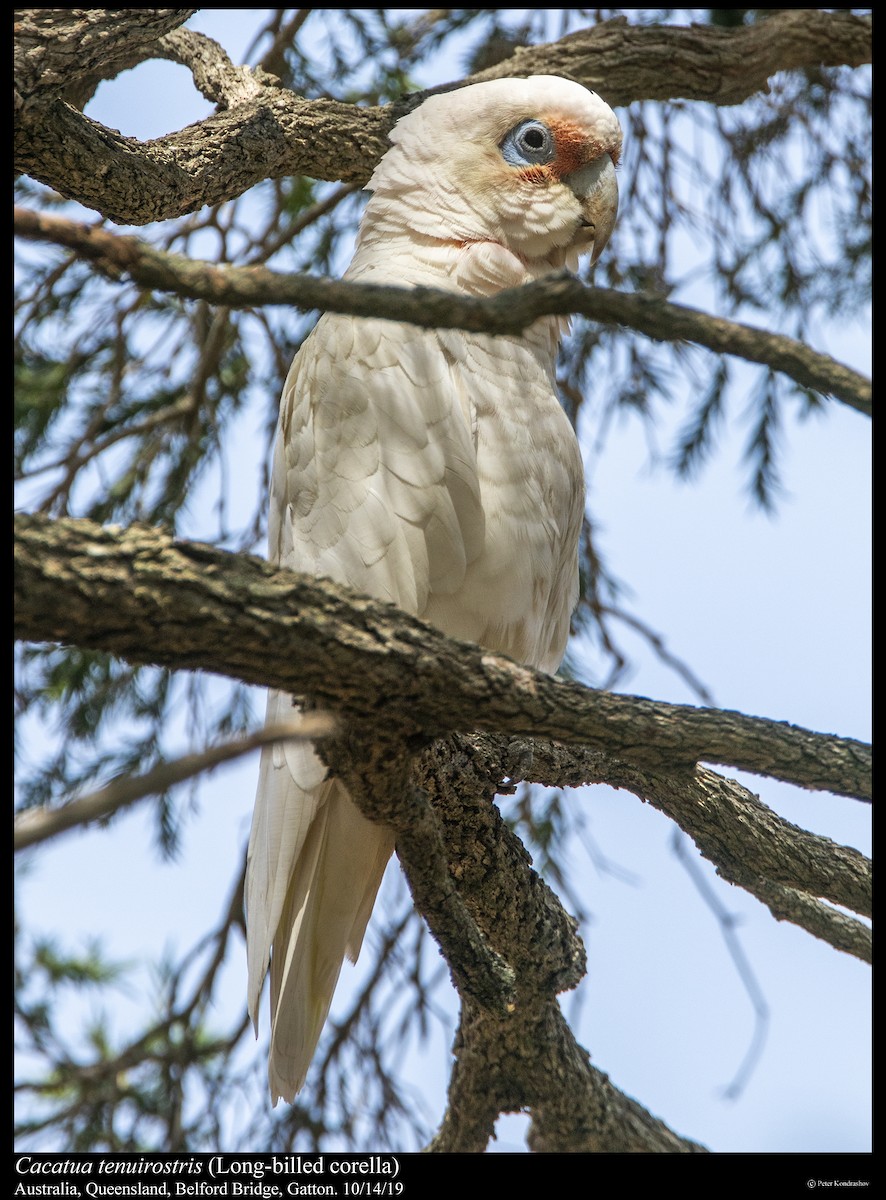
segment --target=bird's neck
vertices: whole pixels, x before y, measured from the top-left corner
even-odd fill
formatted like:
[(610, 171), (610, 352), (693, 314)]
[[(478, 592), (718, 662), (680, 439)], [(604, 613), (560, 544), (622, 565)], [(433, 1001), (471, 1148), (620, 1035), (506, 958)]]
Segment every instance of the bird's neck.
[(418, 234), (413, 230), (394, 231), (363, 224), (352, 262), (344, 277), (349, 280), (407, 286), (436, 287), (475, 296), (490, 296), (561, 270), (568, 265), (564, 252), (555, 251), (546, 259), (528, 260), (513, 253), (500, 243), (489, 239), (441, 235), (437, 237)]

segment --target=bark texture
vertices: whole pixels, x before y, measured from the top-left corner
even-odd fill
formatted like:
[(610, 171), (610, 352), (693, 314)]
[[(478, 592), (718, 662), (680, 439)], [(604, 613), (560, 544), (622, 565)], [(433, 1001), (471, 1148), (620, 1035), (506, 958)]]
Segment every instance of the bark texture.
[[(205, 91), (206, 39), (168, 33), (186, 20), (194, 10), (18, 10), (14, 167), (118, 223), (137, 225), (173, 218), (239, 195), (263, 179), (300, 174), (323, 180), (365, 183), (387, 146), (387, 133), (397, 119), (426, 96), (425, 92), (384, 108), (361, 107), (332, 100), (306, 100), (280, 87), (278, 79), (259, 70), (248, 74), (217, 55), (210, 96), (222, 111), (185, 129), (145, 143), (99, 125), (79, 110), (98, 77), (108, 78), (151, 55), (186, 62)], [(643, 99), (693, 99), (732, 105), (765, 88), (775, 71), (796, 68), (863, 64), (871, 61), (871, 18), (845, 12), (782, 11), (747, 28), (729, 31), (708, 27), (633, 26), (617, 20), (579, 31), (553, 44), (522, 49), (498, 66), (450, 86), (463, 86), (489, 78), (551, 72), (565, 75), (597, 91), (614, 107)], [(97, 49), (75, 65), (72, 60), (78, 40)]]

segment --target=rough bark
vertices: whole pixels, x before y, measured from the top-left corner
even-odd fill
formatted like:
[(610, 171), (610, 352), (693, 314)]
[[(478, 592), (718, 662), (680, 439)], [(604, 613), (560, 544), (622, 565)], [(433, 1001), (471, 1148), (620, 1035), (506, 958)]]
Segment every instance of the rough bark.
[[(322, 742), (320, 751), (368, 815), (393, 827), (415, 898), (452, 964), (458, 990), (485, 1009), (509, 1011), (520, 978), (542, 974), (550, 995), (576, 984), (584, 969), (583, 953), (554, 896), (535, 890), (508, 925), (540, 931), (527, 956), (498, 943), (493, 931), (507, 906), (519, 905), (522, 846), (473, 825), (491, 819), (487, 801), (507, 778), (567, 787), (596, 781), (627, 790), (671, 816), (726, 879), (761, 899), (778, 919), (788, 919), (846, 952), (871, 961), (870, 929), (831, 907), (836, 903), (867, 917), (871, 912), (871, 865), (860, 853), (798, 828), (774, 814), (747, 789), (698, 765), (701, 760), (724, 763), (805, 786), (862, 797), (870, 795), (870, 748), (863, 744), (733, 712), (659, 703), (642, 698), (606, 694), (547, 676), (455, 641), (396, 608), (353, 594), (331, 583), (278, 570), (258, 559), (177, 541), (155, 529), (108, 530), (88, 522), (23, 515), (16, 518), (15, 635), (32, 640), (56, 640), (112, 652), (132, 662), (208, 670), (303, 695), (339, 716), (344, 735)], [(483, 793), (485, 804), (471, 814), (460, 799), (456, 817), (426, 800), (441, 790), (441, 762), (431, 780), (413, 777), (414, 760), (434, 739), (470, 730), (487, 732), (448, 747), (459, 780), (451, 795)], [(469, 890), (471, 847), (494, 844), (503, 861), (487, 856), (477, 889)], [(491, 887), (487, 871), (494, 865), (499, 883)]]
[(778, 920), (787, 919), (828, 943), (867, 962), (872, 962), (872, 936), (869, 926), (832, 908), (836, 904), (866, 917), (872, 917), (872, 864), (861, 852), (805, 830), (781, 818), (748, 789), (699, 765), (692, 773), (637, 769), (606, 754), (539, 740), (471, 738), (475, 753), (488, 761), (490, 771), (551, 787), (571, 787), (599, 783), (626, 790), (666, 814), (685, 832), (726, 881), (741, 887), (767, 905)]
[(576, 32), (548, 45), (517, 49), (513, 57), (465, 81), (540, 73), (563, 74), (600, 93), (611, 105), (620, 106), (639, 100), (693, 100), (725, 105), (739, 104), (758, 91), (768, 92), (770, 78), (778, 72), (820, 66), (857, 66), (871, 61), (871, 17), (844, 12), (799, 9), (779, 11), (748, 26), (727, 30), (708, 25), (683, 27), (630, 25), (622, 17)]
[(529, 1109), (534, 1116), (534, 1150), (695, 1152), (704, 1148), (681, 1137), (610, 1083), (576, 1042), (557, 1005), (556, 994), (576, 985), (585, 973), (585, 953), (574, 920), (531, 867), (531, 859), (519, 839), (508, 829), (491, 799), (501, 783), (495, 759), (481, 754), (466, 739), (445, 739), (423, 754), (414, 771), (394, 730), (386, 736), (376, 727), (368, 737), (351, 736), (339, 746), (324, 741), (321, 752), (367, 815), (395, 827), (398, 852), (416, 904), (445, 954), (462, 1006), (448, 1107), (439, 1131), (429, 1147), (432, 1151), (483, 1151), (499, 1113)]
[[(323, 100), (308, 101), (280, 87), (278, 81), (258, 70), (250, 75), (258, 91), (245, 84), (242, 68), (224, 67), (230, 85), (218, 84), (222, 104), (242, 96), (243, 100), (188, 128), (144, 144), (106, 128), (84, 116), (64, 86), (70, 58), (70, 40), (60, 39), (58, 51), (51, 35), (59, 10), (22, 10), (16, 31), (24, 48), (18, 52), (16, 81), (15, 168), (116, 222), (137, 225), (171, 218), (235, 197), (262, 180), (301, 173), (317, 179), (364, 183), (387, 146), (387, 133), (396, 119), (424, 98), (424, 93), (381, 109)], [(491, 70), (459, 82), (458, 87), (492, 77), (549, 72), (564, 74), (594, 89), (615, 106), (641, 99), (694, 99), (732, 105), (767, 87), (769, 76), (780, 70), (842, 65), (856, 66), (871, 61), (871, 19), (845, 12), (782, 11), (750, 27), (729, 31), (708, 27), (642, 27), (614, 21), (583, 30), (550, 45), (523, 49)], [(180, 23), (191, 10), (137, 10), (139, 24), (116, 21), (117, 10), (79, 10), (104, 37), (105, 78), (143, 54), (147, 43), (161, 56), (189, 62), (200, 85), (202, 56), (194, 39), (162, 39), (157, 32)], [(87, 84), (94, 82), (95, 68), (90, 57)], [(61, 23), (68, 35), (70, 19)]]
[(72, 104), (83, 104), (84, 85), (88, 96), (99, 80), (113, 78), (123, 70), (156, 53), (156, 41), (186, 22), (197, 10), (120, 9), (116, 10), (14, 9), (14, 104), (17, 112), (49, 96), (62, 96)]
[(455, 731), (490, 731), (551, 738), (572, 745), (597, 747), (634, 765), (692, 772), (698, 761), (722, 764), (817, 789), (863, 798), (870, 796), (870, 748), (855, 740), (818, 734), (789, 724), (728, 711), (658, 703), (642, 698), (608, 694), (550, 677), (468, 644), (456, 642), (390, 605), (354, 595), (332, 583), (278, 570), (259, 558), (229, 554), (206, 545), (180, 542), (155, 528), (106, 529), (87, 521), (16, 516), (15, 634), (22, 639), (65, 642), (108, 651), (134, 662), (213, 671), (252, 683), (310, 695), (322, 705), (360, 725), (396, 726), (401, 739), (429, 739)]

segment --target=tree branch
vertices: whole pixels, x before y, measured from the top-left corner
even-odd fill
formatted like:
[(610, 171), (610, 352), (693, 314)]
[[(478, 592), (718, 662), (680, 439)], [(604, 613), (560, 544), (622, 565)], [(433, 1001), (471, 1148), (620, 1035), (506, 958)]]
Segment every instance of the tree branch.
[(471, 999), (482, 1008), (505, 1014), (513, 1008), (515, 979), (510, 965), (490, 946), (468, 909), (448, 867), (437, 816), (424, 795), (412, 781), (412, 754), (419, 746), (404, 745), (395, 727), (384, 732), (375, 724), (365, 729), (350, 728), (339, 746), (334, 741), (318, 748), (321, 756), (335, 775), (343, 780), (353, 800), (369, 818), (389, 826), (395, 833), (398, 858), (403, 866), (416, 907), (425, 918), (450, 967), (454, 983), (462, 999)]
[(18, 851), (76, 827), (107, 819), (119, 810), (243, 755), (268, 743), (286, 739), (307, 740), (328, 736), (334, 731), (335, 723), (326, 714), (311, 712), (290, 723), (267, 726), (249, 735), (171, 761), (163, 762), (144, 774), (135, 778), (121, 777), (99, 790), (77, 798), (57, 808), (45, 806), (23, 811), (16, 816), (14, 824), (14, 850)]
[(780, 921), (789, 921), (832, 946), (870, 964), (873, 960), (872, 931), (870, 927), (810, 896), (803, 890), (789, 887), (763, 879), (758, 879), (753, 893), (768, 907), (775, 918)]
[(764, 879), (821, 897), (868, 917), (872, 915), (872, 864), (860, 852), (804, 830), (777, 815), (746, 787), (700, 766), (691, 773), (671, 774), (635, 769), (605, 753), (567, 748), (535, 738), (530, 741), (475, 736), (471, 739), (477, 753), (488, 755), (502, 777), (515, 777), (550, 787), (576, 787), (598, 783), (628, 790), (675, 821), (728, 881), (754, 891), (754, 884)]
[(210, 671), (295, 694), (305, 694), (357, 724), (397, 725), (402, 737), (432, 738), (455, 730), (505, 732), (600, 748), (634, 766), (692, 771), (698, 761), (722, 764), (817, 789), (863, 798), (870, 797), (870, 747), (855, 740), (819, 734), (787, 724), (722, 710), (702, 709), (604, 693), (550, 677), (468, 644), (456, 642), (393, 606), (358, 596), (327, 581), (280, 570), (255, 557), (230, 554), (199, 543), (183, 543), (153, 528), (104, 529), (91, 522), (20, 514), (16, 518), (15, 636), (31, 640), (63, 641), (115, 653), (132, 662)]
[[(861, 855), (782, 821), (746, 789), (697, 764), (702, 759), (860, 798), (870, 796), (870, 748), (857, 742), (740, 714), (607, 694), (540, 674), (475, 646), (454, 642), (410, 615), (337, 586), (143, 527), (126, 530), (26, 515), (16, 518), (16, 637), (102, 649), (132, 662), (208, 671), (302, 695), (336, 714), (337, 732), (317, 749), (368, 817), (391, 825), (415, 904), (443, 950), (463, 1005), (447, 1113), (431, 1150), (484, 1150), (499, 1112), (531, 1112), (530, 1148), (543, 1151), (692, 1152), (702, 1151), (614, 1087), (576, 1042), (555, 998), (584, 975), (585, 957), (576, 922), (532, 869), (530, 857), (491, 801), (505, 777), (560, 783), (596, 780), (627, 789), (672, 817), (724, 877), (758, 897), (778, 919), (787, 919), (849, 953), (870, 959), (870, 930), (831, 904), (870, 913), (870, 865)], [(116, 220), (144, 224), (235, 198), (260, 181), (300, 173), (345, 182), (334, 196), (309, 207), (288, 231), (268, 218), (279, 241), (362, 184), (386, 147), (390, 125), (429, 93), (376, 109), (297, 97), (261, 68), (237, 67), (213, 40), (179, 27), (194, 10), (22, 10), (16, 32), (16, 162), (35, 178)], [(871, 381), (801, 343), (645, 295), (628, 296), (557, 276), (483, 302), (437, 290), (382, 289), (187, 260), (96, 227), (20, 211), (15, 218), (22, 235), (66, 246), (107, 276), (229, 308), (282, 304), (490, 333), (518, 334), (540, 317), (578, 313), (660, 339), (689, 341), (762, 364), (871, 415)], [(451, 87), (495, 77), (545, 72), (569, 75), (599, 90), (612, 104), (685, 96), (721, 104), (739, 103), (778, 71), (870, 62), (870, 19), (846, 12), (760, 10), (753, 25), (735, 30), (631, 26), (622, 18), (516, 54), (506, 62)], [(102, 126), (81, 112), (100, 80), (153, 57), (185, 64), (202, 94), (221, 111), (183, 130), (144, 144)], [(178, 1055), (228, 1053), (245, 1030), (245, 1018), (230, 1040), (195, 1042), (232, 925), (242, 922), (242, 874), (221, 927), (206, 943), (212, 959), (182, 1009), (180, 974), (169, 974), (167, 1020), (110, 1063), (73, 1065), (74, 1090), (148, 1060), (178, 1066)], [(16, 822), (16, 847), (98, 818), (279, 735), (273, 728), (233, 744), (169, 763), (53, 810), (32, 810)], [(266, 61), (275, 62), (311, 10), (301, 10), (284, 26), (280, 9), (267, 28), (278, 35)], [(189, 403), (199, 398), (212, 345), (197, 334), (201, 363)], [(179, 1134), (181, 1096), (170, 1106), (170, 1139)], [(133, 423), (103, 440), (132, 436)], [(301, 736), (323, 736), (311, 723)]]
[[(585, 972), (585, 953), (574, 920), (532, 868), (528, 853), (491, 801), (502, 780), (496, 756), (480, 752), (474, 739), (446, 738), (425, 752), (416, 765), (416, 777), (436, 812), (450, 874), (466, 909), (472, 914), (486, 941), (513, 970), (513, 1000), (504, 1011), (476, 1003), (462, 992), (462, 1012), (446, 1116), (429, 1149), (441, 1151), (482, 1151), (486, 1146), (499, 1113), (532, 1108), (540, 1148), (552, 1150), (681, 1151), (701, 1149), (680, 1137), (611, 1085), (576, 1042), (555, 1000), (556, 994), (577, 984)], [(452, 948), (458, 961), (462, 946)]]
[(589, 287), (569, 274), (551, 276), (485, 299), (424, 287), (410, 289), (339, 281), (298, 274), (284, 275), (261, 266), (225, 267), (160, 251), (138, 238), (111, 233), (103, 228), (15, 207), (14, 227), (19, 236), (66, 246), (112, 280), (127, 277), (139, 285), (232, 308), (257, 307), (272, 304), (404, 321), (427, 328), (456, 328), (493, 334), (519, 334), (541, 316), (579, 314), (604, 324), (620, 324), (659, 340), (688, 340), (719, 353), (728, 353), (785, 373), (801, 385), (835, 397), (869, 416), (872, 412), (872, 384), (865, 376), (792, 338), (714, 316), (647, 294), (630, 295), (610, 289)]
[[(33, 17), (20, 34), (26, 38), (18, 80), (20, 102), (15, 131), (15, 168), (119, 223), (137, 224), (172, 218), (232, 198), (265, 179), (300, 174), (323, 180), (364, 183), (387, 146), (387, 133), (398, 118), (422, 100), (427, 92), (383, 108), (367, 108), (326, 100), (307, 101), (283, 89), (267, 76), (251, 75), (265, 88), (262, 94), (168, 136), (142, 144), (97, 124), (64, 100), (65, 78), (52, 59), (44, 66), (33, 46), (41, 21)], [(871, 61), (871, 19), (847, 12), (781, 11), (754, 25), (730, 31), (709, 27), (634, 26), (617, 20), (580, 31), (550, 45), (526, 48), (495, 67), (452, 86), (461, 86), (492, 77), (550, 72), (567, 75), (599, 92), (614, 106), (641, 99), (697, 99), (723, 104), (738, 103), (766, 86), (775, 71), (842, 65), (856, 66)], [(125, 32), (106, 24), (104, 53), (111, 64), (125, 59), (132, 46), (117, 44)], [(50, 36), (56, 9), (42, 19), (46, 36)], [(180, 14), (191, 10), (156, 10)]]
[[(584, 974), (584, 952), (572, 921), (531, 868), (525, 851), (490, 800), (504, 775), (569, 787), (595, 778), (630, 790), (653, 802), (691, 832), (709, 858), (715, 846), (726, 865), (758, 857), (762, 872), (771, 872), (770, 863), (800, 857), (783, 832), (792, 829), (803, 844), (832, 849), (835, 874), (840, 874), (842, 856), (861, 856), (789, 826), (738, 785), (700, 768), (692, 779), (633, 771), (601, 754), (572, 752), (561, 746), (499, 737), (448, 738), (422, 755), (417, 776), (438, 814), (449, 866), (465, 904), (490, 943), (513, 968), (517, 989), (511, 1011), (504, 1015), (465, 1000), (458, 1034), (447, 1109), (430, 1151), (479, 1152), (486, 1148), (499, 1112), (532, 1110), (531, 1145), (534, 1150), (581, 1152), (696, 1152), (703, 1148), (682, 1138), (611, 1084), (576, 1043), (553, 997)], [(838, 947), (867, 959), (866, 928), (796, 889), (774, 883), (757, 875), (755, 892), (780, 919), (789, 919)], [(807, 886), (817, 887), (821, 878), (814, 873)]]
[(625, 789), (664, 813), (685, 832), (726, 881), (741, 887), (768, 906), (778, 920), (787, 919), (834, 946), (868, 962), (872, 961), (871, 931), (865, 924), (837, 912), (824, 901), (844, 906), (864, 916), (872, 916), (872, 863), (860, 852), (804, 830), (778, 816), (746, 788), (699, 765), (692, 774), (637, 770), (604, 754), (540, 741), (474, 736), (469, 742), (503, 777), (515, 777), (552, 787), (575, 787), (597, 783)]
[(769, 79), (778, 72), (826, 66), (859, 66), (872, 61), (872, 21), (870, 16), (800, 9), (782, 10), (752, 24), (729, 30), (711, 26), (630, 25), (623, 16), (568, 35), (554, 43), (518, 49), (512, 57), (463, 81), (470, 84), (486, 79), (549, 73), (565, 75), (598, 92), (610, 105), (619, 106), (642, 100), (668, 101), (682, 99), (725, 105), (740, 104), (758, 91), (769, 92)]
[(181, 25), (198, 11), (185, 9), (72, 9), (20, 9), (15, 11), (13, 64), (16, 112), (48, 96), (61, 95), (73, 104), (82, 105), (101, 80), (113, 78), (120, 72), (155, 54), (158, 40)]
[(259, 70), (244, 66), (235, 66), (225, 51), (211, 38), (195, 31), (178, 29), (161, 38), (157, 46), (158, 56), (187, 67), (191, 72), (195, 85), (204, 97), (223, 110), (256, 100), (263, 96), (268, 88), (281, 87), (279, 80)]
[(704, 1147), (680, 1136), (612, 1084), (606, 1075), (591, 1064), (587, 1052), (578, 1045), (555, 1000), (548, 1000), (525, 1011), (517, 1010), (506, 1022), (465, 1006), (456, 1040), (456, 1058), (450, 1084), (448, 1105), (441, 1127), (427, 1149), (440, 1152), (480, 1152), (486, 1148), (498, 1113), (530, 1109), (533, 1120), (528, 1145), (537, 1152), (688, 1153), (706, 1152)]

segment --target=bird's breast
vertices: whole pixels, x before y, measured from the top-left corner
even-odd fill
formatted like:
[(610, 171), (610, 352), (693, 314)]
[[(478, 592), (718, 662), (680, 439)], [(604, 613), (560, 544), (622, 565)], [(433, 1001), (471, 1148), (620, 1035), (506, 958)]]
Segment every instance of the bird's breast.
[[(453, 364), (453, 375), (466, 418), (471, 425), (485, 529), (481, 552), (468, 566), (463, 585), (453, 597), (431, 595), (425, 616), (453, 636), (462, 637), (544, 669), (555, 670), (564, 650), (578, 587), (577, 552), (584, 505), (583, 468), (575, 433), (556, 395), (551, 358), (543, 332), (538, 340), (458, 335), (460, 359)], [(444, 347), (451, 346), (455, 339), (441, 334)]]

